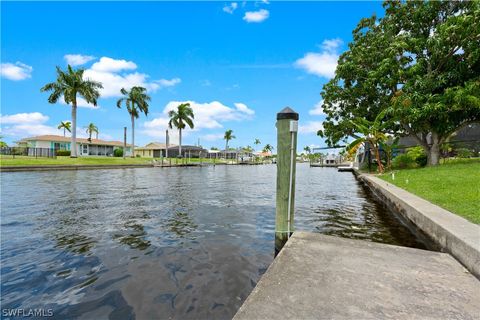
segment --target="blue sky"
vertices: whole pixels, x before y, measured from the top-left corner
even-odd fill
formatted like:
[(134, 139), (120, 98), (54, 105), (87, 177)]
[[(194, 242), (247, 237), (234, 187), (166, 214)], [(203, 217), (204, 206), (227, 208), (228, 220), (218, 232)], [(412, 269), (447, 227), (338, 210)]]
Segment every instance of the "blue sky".
[(361, 18), (384, 13), (380, 2), (276, 2), (268, 2), (72, 2), (47, 2), (43, 3), (1, 2), (1, 123), (3, 139), (9, 143), (24, 137), (41, 134), (64, 134), (55, 128), (61, 120), (70, 120), (70, 107), (60, 103), (52, 105), (47, 102), (48, 94), (39, 92), (42, 85), (55, 80), (55, 66), (66, 67), (67, 61), (85, 69), (89, 77), (103, 82), (105, 89), (96, 109), (87, 105), (78, 109), (78, 130), (80, 135), (85, 135), (83, 127), (92, 121), (100, 128), (100, 139), (121, 140), (124, 125), (128, 127), (130, 137), (130, 123), (127, 111), (116, 107), (120, 88), (135, 85), (145, 86), (152, 98), (149, 117), (141, 116), (136, 123), (136, 145), (144, 145), (151, 141), (163, 141), (167, 121), (166, 112), (181, 102), (190, 100), (196, 115), (196, 130), (186, 130), (183, 144), (196, 144), (199, 138), (203, 147), (224, 146), (223, 132), (231, 128), (237, 138), (230, 143), (231, 147), (251, 145), (256, 137), (263, 143), (276, 144), (275, 117), (277, 112), (287, 105), (300, 113), (299, 150), (307, 145), (324, 146), (324, 142), (315, 134), (324, 118), (318, 105), (322, 86), (333, 74), (337, 57), (347, 46), (353, 29)]

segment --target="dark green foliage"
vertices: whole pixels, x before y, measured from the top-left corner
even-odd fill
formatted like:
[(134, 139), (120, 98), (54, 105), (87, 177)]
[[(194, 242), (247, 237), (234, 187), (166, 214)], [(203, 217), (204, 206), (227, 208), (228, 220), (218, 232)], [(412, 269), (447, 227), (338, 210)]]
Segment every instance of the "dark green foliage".
[(406, 153), (396, 156), (393, 160), (393, 167), (396, 169), (402, 169), (411, 168), (415, 168), (417, 165), (414, 159)]
[(455, 131), (472, 122), (480, 120), (480, 24), (480, 1), (386, 1), (384, 5), (386, 12), (383, 18), (372, 17), (367, 19), (362, 19), (353, 32), (353, 40), (349, 45), (349, 49), (340, 56), (334, 78), (324, 85), (321, 95), (324, 101), (322, 107), (327, 116), (323, 124), (324, 129), (318, 132), (319, 136), (326, 138), (326, 142), (332, 146), (349, 137), (360, 138), (359, 134), (351, 120), (361, 118), (371, 122), (382, 110), (388, 110), (386, 117), (394, 119), (384, 132), (412, 136), (428, 153), (428, 161), (430, 165), (438, 164), (440, 146)]
[(422, 147), (418, 146), (419, 147), (413, 147), (408, 149), (407, 154), (408, 155), (412, 158), (419, 167), (424, 167), (427, 163), (427, 156), (425, 152)]
[(134, 157), (141, 158), (141, 155), (140, 154), (136, 154), (136, 156)]
[(123, 157), (123, 149), (121, 148), (117, 148), (119, 149), (115, 149), (113, 154), (115, 158), (116, 157)]
[(418, 147), (409, 148), (406, 153), (401, 154), (394, 158), (392, 163), (394, 168), (399, 169), (413, 168), (424, 167), (427, 163), (427, 156), (425, 152), (422, 147), (418, 146)]
[(456, 154), (458, 158), (469, 158), (473, 156), (473, 152), (470, 149), (466, 148), (459, 148), (455, 150)]
[(56, 150), (56, 156), (69, 156), (71, 155), (71, 151), (69, 150)]

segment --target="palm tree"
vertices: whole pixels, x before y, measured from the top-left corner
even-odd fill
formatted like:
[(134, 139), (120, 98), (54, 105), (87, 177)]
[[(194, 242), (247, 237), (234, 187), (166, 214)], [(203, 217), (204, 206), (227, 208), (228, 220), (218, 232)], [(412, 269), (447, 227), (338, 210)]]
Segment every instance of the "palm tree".
[(268, 144), (264, 146), (263, 151), (265, 153), (273, 151), (274, 147), (269, 144)]
[(194, 116), (193, 111), (189, 103), (181, 103), (177, 108), (177, 110), (173, 110), (169, 111), (168, 116), (169, 114), (170, 119), (168, 124), (170, 129), (177, 128), (179, 131), (179, 155), (181, 158), (182, 146), (182, 130), (186, 128), (186, 124), (192, 129), (195, 127), (193, 122)]
[(225, 132), (224, 139), (226, 142), (225, 150), (227, 151), (228, 149), (228, 142), (231, 140), (236, 138), (233, 134), (233, 130), (230, 129)]
[(131, 117), (132, 129), (132, 157), (135, 157), (135, 142), (134, 144), (135, 134), (134, 130), (135, 126), (135, 119), (138, 119), (141, 112), (147, 116), (149, 109), (149, 105), (148, 103), (151, 99), (149, 95), (147, 95), (145, 87), (134, 86), (129, 91), (123, 88), (119, 91), (124, 96), (117, 101), (117, 107), (121, 108), (123, 101), (126, 106), (126, 108)]
[(384, 168), (380, 158), (379, 148), (379, 144), (386, 140), (387, 138), (386, 134), (384, 133), (385, 129), (390, 123), (387, 121), (383, 121), (384, 118), (388, 110), (383, 110), (385, 111), (380, 112), (373, 121), (369, 121), (365, 119), (360, 117), (350, 121), (353, 126), (355, 127), (355, 131), (363, 135), (363, 136), (356, 139), (347, 146), (346, 150), (351, 153), (355, 150), (359, 148), (361, 144), (368, 143), (373, 150), (378, 167), (378, 171), (383, 174)]
[(311, 150), (312, 149), (308, 146), (306, 146), (305, 145), (304, 150), (307, 154), (310, 154)]
[(98, 139), (98, 136), (99, 132), (98, 128), (94, 123), (90, 123), (86, 128), (86, 133), (89, 134), (89, 141), (91, 141), (91, 139), (92, 133), (96, 133), (96, 139)]
[(250, 146), (248, 145), (244, 148), (242, 149), (245, 150), (247, 152), (252, 152), (255, 150)]
[(90, 103), (96, 106), (97, 100), (100, 96), (99, 89), (103, 88), (102, 84), (99, 82), (87, 79), (83, 79), (84, 69), (73, 69), (69, 64), (67, 67), (67, 71), (65, 72), (59, 67), (56, 68), (57, 72), (57, 77), (56, 81), (47, 84), (41, 88), (41, 92), (52, 91), (48, 99), (48, 102), (53, 104), (58, 102), (62, 95), (66, 104), (71, 104), (72, 108), (71, 113), (72, 128), (71, 129), (71, 158), (77, 158), (76, 135), (76, 126), (77, 120), (76, 116), (77, 112), (77, 95), (85, 99), (87, 103)]
[(59, 124), (57, 128), (59, 129), (63, 129), (64, 136), (65, 138), (66, 132), (66, 131), (71, 132), (71, 122), (69, 121), (61, 121), (61, 123)]
[(257, 137), (254, 141), (254, 145), (258, 145), (262, 143), (261, 142)]

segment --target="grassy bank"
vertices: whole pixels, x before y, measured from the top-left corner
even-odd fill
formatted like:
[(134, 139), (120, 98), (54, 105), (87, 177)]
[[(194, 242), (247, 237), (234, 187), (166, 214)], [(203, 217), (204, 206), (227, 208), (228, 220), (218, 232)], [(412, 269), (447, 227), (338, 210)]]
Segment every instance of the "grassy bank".
[(68, 157), (46, 158), (37, 158), (21, 156), (15, 156), (15, 159), (11, 156), (0, 156), (0, 166), (31, 166), (54, 165), (110, 165), (133, 164), (146, 164), (151, 163), (151, 159), (145, 158), (125, 158), (127, 159), (112, 157), (86, 157), (72, 158)]
[[(128, 157), (124, 159), (121, 157), (83, 157), (73, 158), (67, 157), (45, 158), (40, 157), (38, 158), (22, 156), (15, 156), (15, 159), (11, 156), (4, 156), (0, 155), (0, 166), (31, 166), (54, 165), (111, 165), (134, 164), (150, 164), (154, 160), (151, 158), (134, 158)], [(186, 159), (187, 163), (213, 163), (214, 159), (210, 159), (204, 158), (200, 159), (196, 158)], [(165, 163), (171, 162), (173, 164), (179, 164), (184, 163), (185, 160), (174, 158), (164, 159)], [(227, 161), (216, 159), (214, 163), (221, 164)], [(155, 161), (160, 162), (160, 159), (156, 158)]]
[(480, 159), (466, 159), (464, 160), (453, 160), (435, 167), (427, 167), (423, 168), (394, 171), (394, 180), (391, 172), (380, 176), (384, 180), (396, 185), (429, 201), (463, 217), (477, 224), (480, 224)]

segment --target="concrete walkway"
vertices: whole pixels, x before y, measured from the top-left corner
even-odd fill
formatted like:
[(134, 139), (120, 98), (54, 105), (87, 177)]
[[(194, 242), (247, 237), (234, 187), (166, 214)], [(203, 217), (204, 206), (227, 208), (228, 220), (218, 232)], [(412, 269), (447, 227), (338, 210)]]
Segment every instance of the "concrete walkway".
[(480, 282), (449, 254), (362, 241), (345, 239), (317, 234), (301, 232), (295, 232), (235, 316), (235, 320), (270, 319), (460, 319), (480, 319)]

